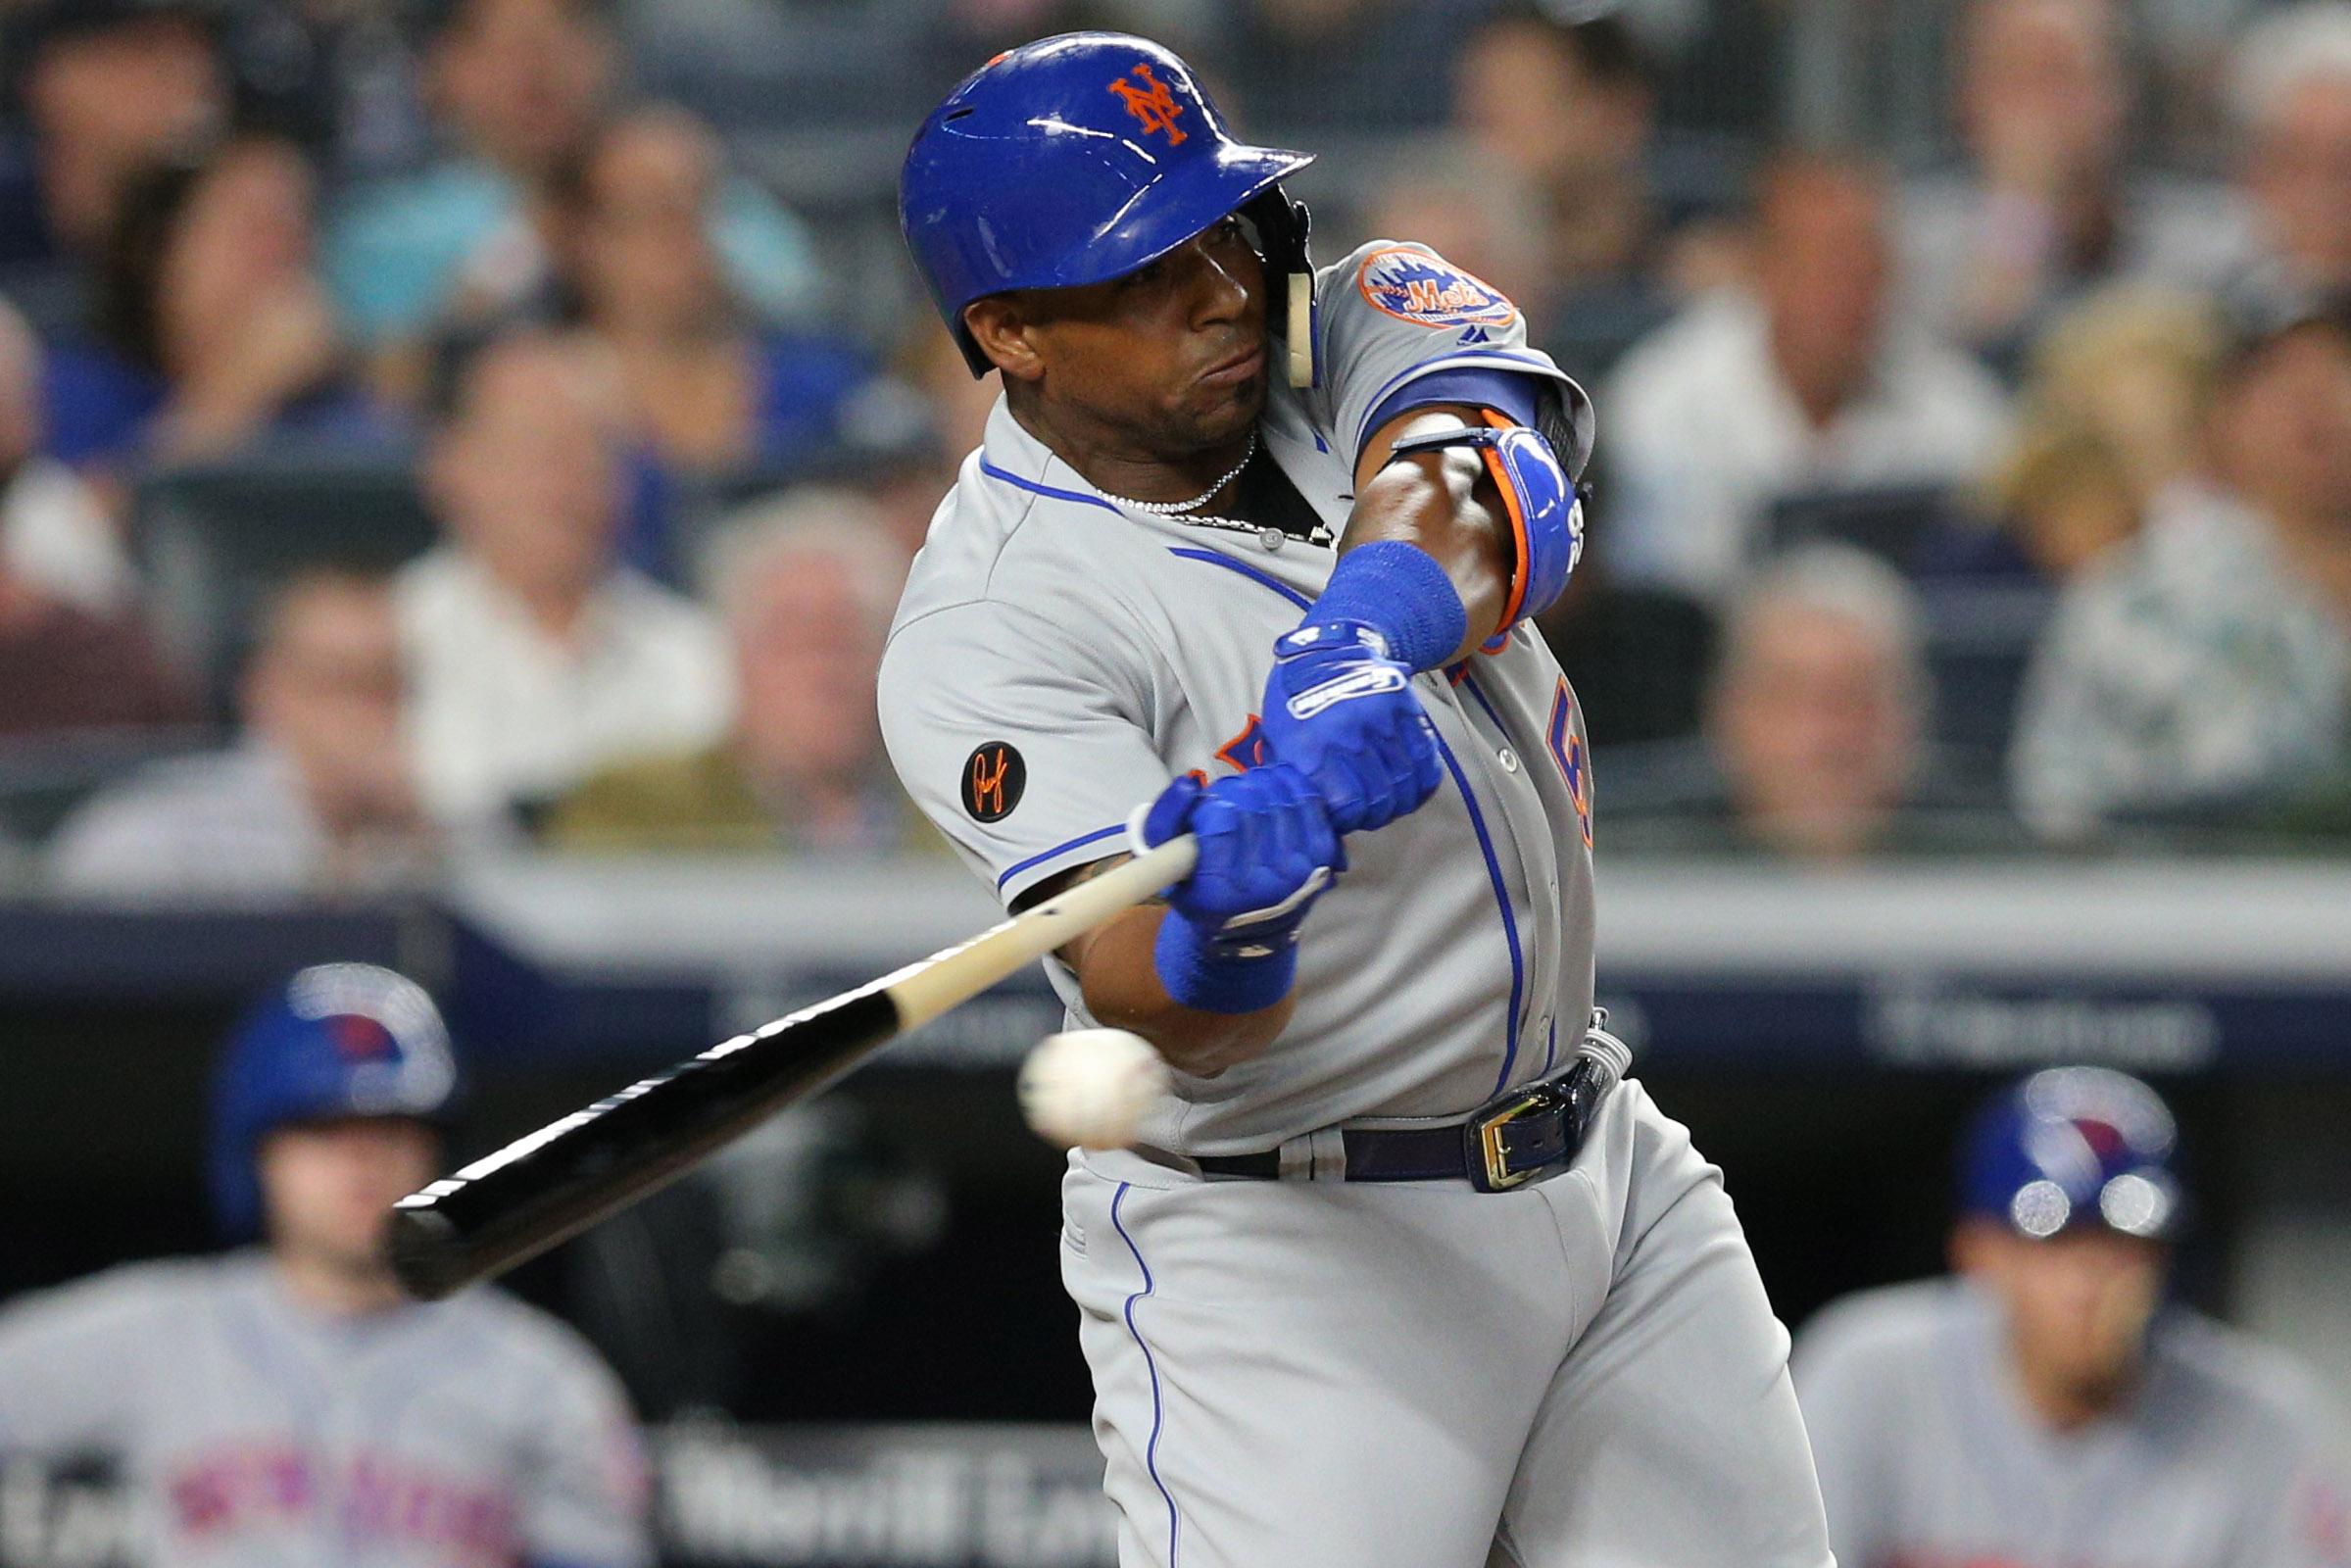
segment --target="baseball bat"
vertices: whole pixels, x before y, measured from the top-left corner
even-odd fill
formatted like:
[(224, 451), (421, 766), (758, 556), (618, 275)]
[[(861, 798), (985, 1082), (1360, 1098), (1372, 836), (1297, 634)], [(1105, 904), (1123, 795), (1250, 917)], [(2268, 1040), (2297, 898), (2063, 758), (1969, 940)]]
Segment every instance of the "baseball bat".
[(819, 1093), (892, 1040), (952, 1008), (1189, 874), (1198, 857), (1194, 839), (1182, 835), (965, 941), (870, 982), (731, 1039), (539, 1129), (400, 1200), (391, 1217), (391, 1263), (402, 1288), (418, 1299), (435, 1300), (519, 1264), (673, 1180), (775, 1111)]

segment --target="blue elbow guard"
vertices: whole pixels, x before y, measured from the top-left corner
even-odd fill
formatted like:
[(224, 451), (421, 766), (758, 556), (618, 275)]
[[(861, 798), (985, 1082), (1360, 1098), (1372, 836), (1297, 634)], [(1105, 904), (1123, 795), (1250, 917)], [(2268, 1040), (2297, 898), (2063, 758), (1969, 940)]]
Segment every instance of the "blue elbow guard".
[(1494, 423), (1410, 436), (1395, 443), (1394, 458), (1457, 446), (1479, 450), (1508, 512), (1515, 552), (1513, 578), (1498, 630), (1485, 646), (1492, 652), (1503, 645), (1512, 626), (1556, 602), (1581, 557), (1585, 527), (1580, 496), (1547, 440), (1536, 429), (1489, 415)]

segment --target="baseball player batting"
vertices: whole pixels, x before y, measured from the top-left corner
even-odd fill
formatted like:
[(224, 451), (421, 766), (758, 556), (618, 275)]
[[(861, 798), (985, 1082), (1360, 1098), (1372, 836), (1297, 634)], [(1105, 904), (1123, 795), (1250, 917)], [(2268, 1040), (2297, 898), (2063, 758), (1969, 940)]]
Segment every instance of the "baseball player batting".
[(1065, 946), (1049, 968), (1073, 1021), (1139, 1032), (1170, 1061), (1175, 1087), (1133, 1149), (1071, 1156), (1060, 1261), (1076, 1303), (1126, 1568), (1827, 1565), (1823, 1510), (1776, 1323), (1718, 1173), (1633, 1082), (1614, 1089), (1580, 1138), (1576, 1072), (1592, 1004), (1592, 775), (1576, 698), (1527, 619), (1559, 595), (1582, 544), (1576, 480), (1592, 441), (1588, 399), (1528, 338), (1514, 303), (1422, 246), (1382, 240), (1318, 272), (1307, 260), (1305, 212), (1281, 187), (1310, 157), (1235, 141), (1182, 59), (1140, 37), (1081, 32), (1008, 51), (957, 86), (916, 132), (903, 172), (902, 221), (914, 258), (975, 374), (1000, 373), (1004, 390), (914, 564), (880, 676), (885, 734), (905, 785), (1008, 906), (1023, 908), (1141, 847), (1195, 835), (1198, 866), (1168, 894)]

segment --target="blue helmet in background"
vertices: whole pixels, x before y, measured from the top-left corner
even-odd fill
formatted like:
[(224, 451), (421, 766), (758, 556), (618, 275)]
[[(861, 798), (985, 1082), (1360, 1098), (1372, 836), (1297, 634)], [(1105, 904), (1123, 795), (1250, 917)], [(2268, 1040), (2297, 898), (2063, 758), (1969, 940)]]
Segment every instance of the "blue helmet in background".
[(365, 963), (331, 963), (303, 969), (247, 1013), (227, 1041), (215, 1079), (209, 1180), (218, 1221), (230, 1240), (248, 1240), (260, 1234), (264, 1210), (255, 1159), (267, 1134), (288, 1124), (347, 1117), (392, 1116), (443, 1122), (454, 1108), (460, 1083), (444, 1020), (422, 987), (391, 970)]
[(2142, 1239), (2163, 1240), (2175, 1234), (2181, 1220), (2183, 1197), (2172, 1164), (2178, 1137), (2173, 1114), (2148, 1084), (2103, 1067), (2064, 1067), (2036, 1072), (1990, 1101), (1976, 1117), (1960, 1152), (1960, 1197), (1963, 1212), (1995, 1220), (2024, 1236), (2043, 1240), (2071, 1229), (2096, 1227)]
[[(1001, 54), (962, 82), (927, 117), (910, 145), (901, 180), (901, 227), (938, 309), (976, 375), (992, 368), (963, 323), (962, 310), (977, 299), (1008, 290), (1074, 286), (1105, 281), (1142, 268), (1238, 211), (1250, 222), (1269, 267), (1310, 285), (1305, 208), (1282, 195), (1278, 181), (1313, 161), (1309, 154), (1249, 145), (1234, 139), (1184, 61), (1157, 43), (1116, 32), (1078, 32), (1043, 39)], [(1289, 332), (1303, 336), (1311, 328), (1293, 312)]]

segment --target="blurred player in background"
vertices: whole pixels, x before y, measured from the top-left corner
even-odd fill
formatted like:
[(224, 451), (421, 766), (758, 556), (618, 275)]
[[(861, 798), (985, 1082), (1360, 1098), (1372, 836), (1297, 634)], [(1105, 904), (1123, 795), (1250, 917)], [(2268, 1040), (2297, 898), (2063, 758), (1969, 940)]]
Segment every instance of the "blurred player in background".
[(442, 1168), (441, 1125), (454, 1103), (458, 1073), (442, 1022), (422, 989), (389, 970), (348, 962), (306, 968), (250, 1013), (230, 1041), (217, 1080), (210, 1185), (224, 1230), (266, 1245), (218, 1258), (133, 1264), (14, 1304), (0, 1319), (0, 1452), (115, 1458), (132, 1491), (139, 1559), (160, 1564), (525, 1565), (529, 1568), (628, 1568), (650, 1560), (644, 1526), (644, 1468), (632, 1421), (613, 1378), (570, 1333), (533, 1309), (487, 1290), (430, 1307), (406, 1303), (385, 1264), (384, 1228), (390, 1205)]
[(2169, 1109), (2146, 1084), (2104, 1068), (2060, 1068), (2033, 1074), (1981, 1111), (1961, 1152), (1961, 1212), (1949, 1245), (1957, 1277), (1870, 1292), (1825, 1309), (1797, 1340), (1793, 1366), (1842, 1568), (2307, 1568), (2351, 1562), (2351, 1503), (2338, 1426), (2300, 1367), (2164, 1298), (2170, 1245), (2181, 1228), (2183, 1196), (2171, 1164), (2177, 1136)]

